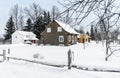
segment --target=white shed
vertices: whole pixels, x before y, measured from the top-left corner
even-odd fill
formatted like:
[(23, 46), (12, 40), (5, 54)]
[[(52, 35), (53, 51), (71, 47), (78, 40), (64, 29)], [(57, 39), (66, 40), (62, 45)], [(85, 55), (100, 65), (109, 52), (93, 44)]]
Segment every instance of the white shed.
[(15, 31), (12, 35), (12, 44), (25, 43), (29, 43), (36, 44), (38, 41), (38, 39), (37, 39), (35, 34), (31, 32), (23, 31)]

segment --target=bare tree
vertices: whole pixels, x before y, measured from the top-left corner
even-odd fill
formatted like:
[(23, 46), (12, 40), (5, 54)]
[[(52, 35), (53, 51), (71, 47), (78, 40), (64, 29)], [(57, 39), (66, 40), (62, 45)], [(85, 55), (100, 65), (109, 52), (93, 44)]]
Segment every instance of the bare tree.
[(51, 12), (51, 16), (52, 20), (56, 19), (56, 20), (61, 18), (60, 11), (58, 7), (54, 5), (52, 8)]
[(12, 15), (15, 23), (15, 27), (17, 31), (19, 27), (18, 26), (19, 13), (19, 8), (17, 3), (15, 6), (14, 4), (14, 8), (13, 6), (11, 14)]
[(116, 5), (114, 5), (115, 0), (65, 0), (64, 3), (64, 4), (59, 1), (59, 3), (65, 7), (66, 9), (65, 11), (60, 14), (66, 15), (70, 17), (74, 17), (73, 18), (77, 24), (81, 24), (82, 20), (83, 22), (85, 18), (89, 16), (88, 15), (97, 9), (100, 8), (99, 10), (100, 14), (99, 16), (98, 14), (98, 18), (99, 22), (96, 24), (99, 24), (104, 35), (105, 35), (106, 47), (106, 55), (105, 59), (107, 62), (108, 58), (117, 50), (112, 51), (114, 50), (111, 50), (110, 44), (111, 36), (111, 31), (115, 30), (119, 28), (120, 27), (116, 27), (116, 29), (114, 27), (118, 25), (116, 25), (118, 21), (120, 16), (120, 12), (117, 11), (118, 7), (116, 10)]
[(25, 13), (27, 17), (28, 16), (35, 24), (36, 19), (41, 16), (41, 15), (43, 12), (43, 11), (40, 6), (39, 4), (33, 3), (33, 4), (28, 7), (30, 8), (26, 7), (25, 9)]
[(22, 30), (24, 25), (24, 20), (23, 9), (21, 7), (19, 17), (19, 29)]
[(62, 3), (59, 1), (60, 4), (66, 8), (66, 10), (60, 14), (62, 14), (62, 16), (65, 15), (69, 17), (72, 17), (73, 18), (76, 23), (77, 21), (77, 24), (80, 24), (91, 12), (97, 8), (98, 8), (101, 3), (102, 2), (105, 0), (65, 0), (64, 3)]
[[(111, 43), (111, 33), (113, 32), (110, 32), (116, 30), (115, 27), (119, 19), (120, 15), (119, 11), (118, 13), (117, 10), (114, 6), (114, 1), (116, 0), (105, 0), (101, 6), (100, 7), (101, 10), (100, 10), (102, 14), (97, 16), (99, 17), (99, 22), (102, 32), (104, 32), (106, 43), (106, 55), (105, 60), (107, 61), (110, 56), (115, 52), (111, 50), (110, 41)], [(116, 27), (117, 29), (120, 27)]]
[(23, 26), (24, 22), (24, 17), (22, 8), (19, 7), (17, 3), (16, 6), (15, 4), (11, 11), (11, 15), (13, 16), (13, 19), (15, 23), (15, 29), (17, 30), (21, 30)]

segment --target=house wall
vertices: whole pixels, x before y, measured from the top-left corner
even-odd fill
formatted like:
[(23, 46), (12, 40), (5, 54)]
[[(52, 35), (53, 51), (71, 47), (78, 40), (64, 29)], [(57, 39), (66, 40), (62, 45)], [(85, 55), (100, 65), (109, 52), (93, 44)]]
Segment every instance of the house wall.
[(79, 38), (78, 37), (78, 41), (79, 43), (90, 42), (90, 40), (89, 36), (85, 34), (81, 34)]
[(24, 39), (23, 39), (22, 35), (17, 32), (16, 32), (12, 34), (12, 44), (24, 43)]
[[(67, 37), (68, 33), (62, 29), (62, 32), (58, 32), (57, 29), (57, 27), (61, 27), (54, 21), (47, 27), (49, 27), (51, 28), (51, 32), (48, 33), (47, 30), (47, 28), (45, 30), (43, 34), (43, 42), (46, 46), (46, 44), (50, 45), (48, 44), (53, 45), (65, 45), (66, 47), (67, 43)], [(62, 35), (64, 36), (64, 42), (59, 42), (59, 36)]]
[(73, 34), (69, 34), (67, 37), (67, 45), (71, 45), (76, 44), (77, 40), (77, 35)]

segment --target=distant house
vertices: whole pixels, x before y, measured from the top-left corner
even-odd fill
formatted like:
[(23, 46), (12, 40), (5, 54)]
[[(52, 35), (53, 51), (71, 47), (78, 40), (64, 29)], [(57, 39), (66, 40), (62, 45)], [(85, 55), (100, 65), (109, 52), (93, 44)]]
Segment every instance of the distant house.
[(12, 35), (12, 44), (23, 43), (37, 44), (38, 40), (36, 37), (36, 35), (34, 33), (25, 31), (15, 31)]
[(79, 43), (90, 42), (90, 37), (86, 34), (82, 34), (78, 35), (78, 38), (77, 39)]
[(65, 23), (61, 22), (57, 20), (53, 20), (46, 28), (41, 34), (43, 38), (43, 43), (46, 45), (55, 45), (66, 46), (74, 44), (77, 42), (77, 35), (78, 33), (69, 25)]

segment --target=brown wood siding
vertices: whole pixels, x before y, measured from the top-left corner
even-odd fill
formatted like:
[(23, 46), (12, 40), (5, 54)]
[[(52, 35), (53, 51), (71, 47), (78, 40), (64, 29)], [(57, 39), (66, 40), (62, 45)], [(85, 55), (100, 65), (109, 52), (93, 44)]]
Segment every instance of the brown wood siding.
[[(71, 34), (67, 32), (63, 29), (62, 28), (62, 32), (58, 32), (57, 29), (59, 26), (54, 20), (52, 23), (48, 25), (44, 32), (42, 33), (43, 37), (43, 42), (46, 46), (46, 44), (55, 45), (64, 44), (66, 47), (68, 45), (67, 40), (68, 42), (68, 34)], [(62, 35), (64, 36), (64, 42), (59, 42), (59, 36)], [(49, 32), (48, 34), (47, 29), (49, 26), (51, 28), (51, 32)]]

